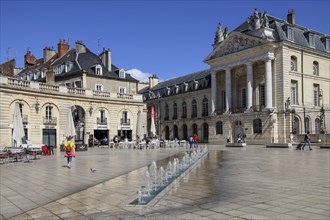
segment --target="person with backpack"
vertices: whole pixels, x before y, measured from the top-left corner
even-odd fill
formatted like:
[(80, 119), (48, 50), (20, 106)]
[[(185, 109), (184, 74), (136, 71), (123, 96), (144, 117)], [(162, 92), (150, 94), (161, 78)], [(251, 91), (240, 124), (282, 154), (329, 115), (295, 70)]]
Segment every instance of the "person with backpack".
[(64, 156), (67, 157), (67, 167), (71, 169), (72, 157), (75, 157), (75, 149), (76, 147), (74, 142), (72, 141), (73, 137), (72, 136), (68, 136), (70, 137), (67, 137), (67, 139), (64, 144), (64, 152), (65, 150)]
[(310, 140), (311, 140), (310, 133), (308, 130), (307, 133), (304, 138), (304, 143), (302, 147), (302, 150), (304, 150), (305, 145), (308, 144), (309, 146), (309, 150), (312, 150)]

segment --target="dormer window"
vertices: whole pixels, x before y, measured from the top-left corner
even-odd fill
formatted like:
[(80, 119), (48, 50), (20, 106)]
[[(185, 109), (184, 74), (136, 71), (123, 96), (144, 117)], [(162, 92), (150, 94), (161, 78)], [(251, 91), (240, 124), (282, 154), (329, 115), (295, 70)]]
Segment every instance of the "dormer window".
[(315, 35), (311, 33), (309, 33), (309, 46), (313, 48), (315, 48)]
[(126, 73), (124, 69), (120, 69), (119, 72), (119, 78), (126, 78)]
[(178, 94), (179, 92), (179, 86), (175, 85), (175, 93)]
[(193, 83), (195, 91), (196, 90), (198, 89), (198, 81), (194, 81)]
[(294, 32), (292, 27), (287, 27), (287, 37), (289, 41), (294, 41)]
[(186, 91), (187, 92), (189, 87), (188, 83), (184, 83), (184, 91)]
[(103, 91), (103, 85), (101, 84), (96, 84), (95, 86), (95, 90), (98, 91)]
[(102, 71), (102, 67), (99, 65), (98, 64), (95, 68), (95, 71), (96, 75), (103, 75)]
[(167, 95), (170, 95), (171, 91), (171, 90), (168, 86), (167, 88)]
[(322, 37), (321, 40), (324, 46), (326, 51), (329, 52), (330, 52), (330, 38), (326, 37)]

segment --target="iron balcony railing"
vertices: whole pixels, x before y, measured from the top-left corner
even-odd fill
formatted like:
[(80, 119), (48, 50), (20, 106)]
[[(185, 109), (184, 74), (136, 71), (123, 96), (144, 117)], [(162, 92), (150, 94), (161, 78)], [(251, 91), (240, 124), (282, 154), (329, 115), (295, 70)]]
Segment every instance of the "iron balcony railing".
[(55, 117), (48, 118), (50, 117), (46, 118), (48, 117), (43, 117), (43, 124), (46, 125), (56, 125), (57, 123), (57, 118)]
[(124, 125), (130, 125), (130, 119), (125, 119), (121, 118), (121, 124)]
[(97, 124), (100, 125), (107, 125), (107, 118), (103, 118), (97, 117)]

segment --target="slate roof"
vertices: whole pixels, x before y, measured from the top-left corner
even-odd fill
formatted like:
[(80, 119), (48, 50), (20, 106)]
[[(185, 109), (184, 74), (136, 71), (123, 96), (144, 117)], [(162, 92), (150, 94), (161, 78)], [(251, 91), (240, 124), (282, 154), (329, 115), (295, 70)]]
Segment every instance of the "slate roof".
[[(284, 20), (271, 16), (267, 15), (269, 20), (269, 26), (270, 28), (275, 30), (275, 41), (278, 42), (283, 41), (287, 41), (307, 48), (311, 48), (309, 45), (308, 38), (309, 37), (305, 34), (308, 32), (315, 34), (315, 48), (312, 48), (313, 49), (317, 50), (322, 52), (329, 53), (326, 49), (325, 45), (320, 38), (325, 37), (329, 38), (330, 36), (307, 28), (296, 24), (295, 25), (291, 24)], [(239, 26), (235, 29), (233, 30), (235, 31), (243, 33), (248, 34), (250, 25), (245, 21)], [(288, 40), (286, 30), (287, 25), (293, 28), (294, 37), (294, 41), (292, 41)]]
[[(211, 76), (210, 78), (211, 73), (210, 69), (200, 71), (196, 72), (182, 76), (168, 80), (160, 82), (155, 86), (151, 88), (147, 87), (144, 88), (139, 91), (140, 94), (144, 94), (145, 99), (149, 99), (149, 91), (156, 95), (159, 93), (160, 97), (165, 97), (167, 94), (167, 89), (170, 88), (171, 92), (170, 96), (175, 94), (174, 90), (175, 86), (179, 86), (179, 94), (184, 92), (197, 91), (193, 89), (193, 81), (197, 81), (199, 85), (199, 89), (201, 89), (210, 88), (211, 82), (210, 84)], [(182, 85), (185, 83), (189, 84), (188, 85), (188, 91), (184, 91)], [(205, 78), (208, 82), (207, 85), (203, 85), (203, 80), (205, 80)]]
[[(57, 76), (68, 76), (74, 73), (79, 72), (84, 69), (87, 73), (87, 74), (96, 75), (95, 71), (92, 69), (97, 65), (103, 66), (102, 67), (102, 76), (99, 77), (106, 77), (110, 78), (121, 79), (119, 76), (119, 68), (114, 65), (112, 65), (112, 70), (110, 73), (104, 65), (99, 57), (87, 48), (85, 53), (78, 53), (77, 57), (76, 49), (72, 48), (65, 54), (60, 58), (58, 59), (52, 64), (53, 66), (61, 64), (69, 61), (74, 64), (73, 65), (72, 69), (68, 72), (62, 73)], [(126, 73), (126, 80), (134, 81), (138, 82), (139, 81), (134, 78), (130, 75), (131, 74)]]

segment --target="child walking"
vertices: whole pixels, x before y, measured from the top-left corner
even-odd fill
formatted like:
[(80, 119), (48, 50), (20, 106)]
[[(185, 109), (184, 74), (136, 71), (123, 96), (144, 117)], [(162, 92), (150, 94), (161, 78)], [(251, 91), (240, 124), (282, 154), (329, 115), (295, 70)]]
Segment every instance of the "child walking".
[(76, 147), (74, 142), (72, 140), (73, 137), (71, 136), (69, 136), (64, 144), (64, 152), (65, 150), (64, 156), (67, 157), (67, 167), (71, 169), (72, 157), (75, 157), (75, 147)]

